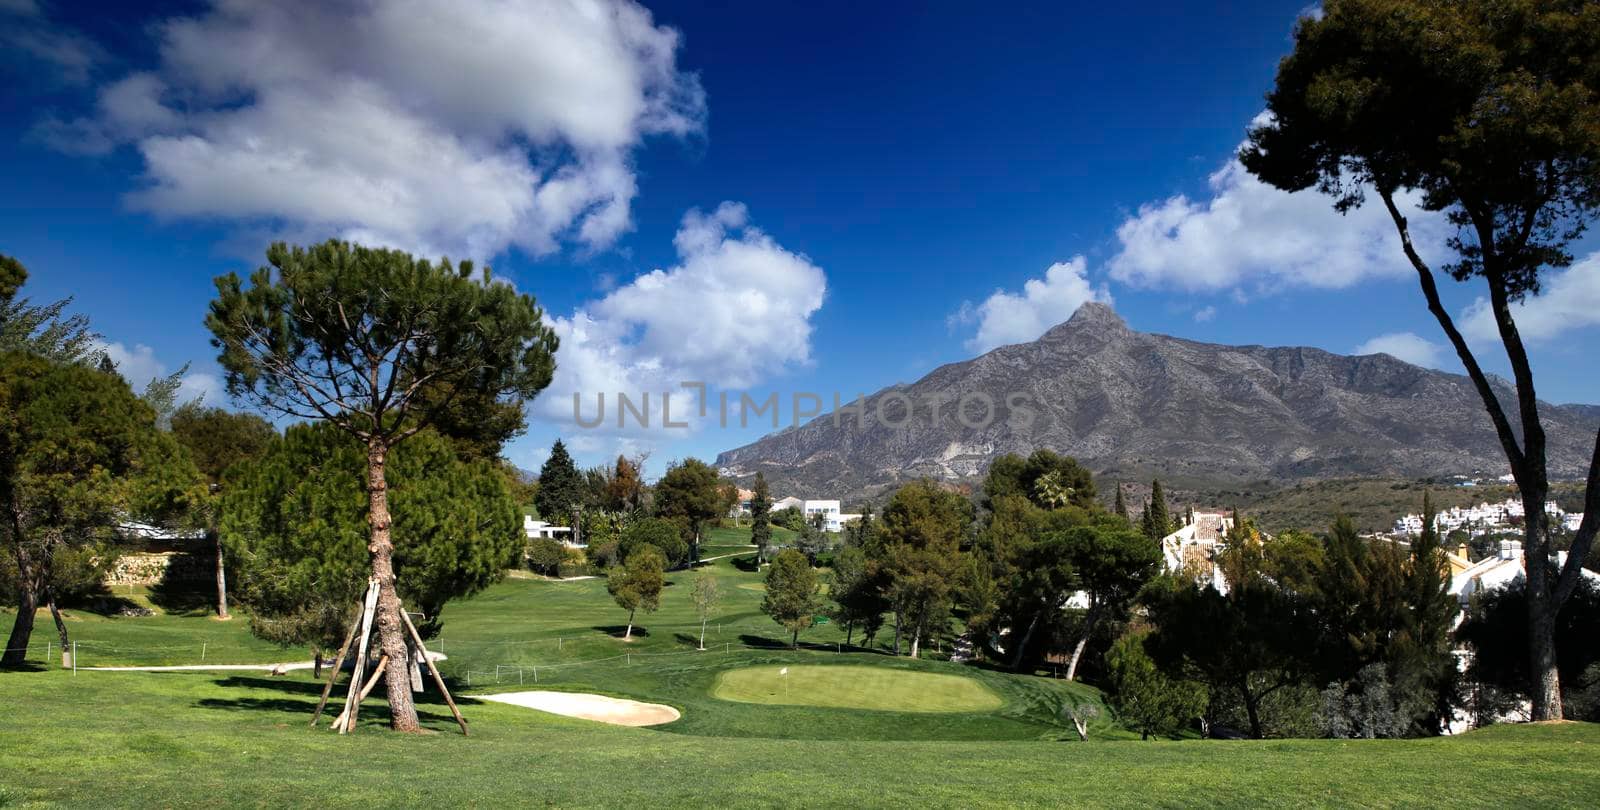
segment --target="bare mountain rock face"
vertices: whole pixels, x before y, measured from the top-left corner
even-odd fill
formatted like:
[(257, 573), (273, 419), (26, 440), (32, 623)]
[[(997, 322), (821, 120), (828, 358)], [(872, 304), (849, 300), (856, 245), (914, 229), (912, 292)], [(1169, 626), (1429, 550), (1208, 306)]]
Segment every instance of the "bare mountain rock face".
[[(975, 485), (995, 456), (1044, 448), (1072, 456), (1100, 474), (1161, 477), (1191, 484), (1365, 476), (1421, 477), (1479, 472), (1499, 475), (1507, 468), (1493, 428), (1468, 378), (1418, 367), (1386, 355), (1342, 356), (1317, 349), (1216, 345), (1132, 331), (1110, 307), (1092, 302), (1034, 342), (1002, 347), (971, 360), (940, 367), (915, 383), (890, 387), (866, 398), (865, 418), (845, 408), (718, 455), (716, 465), (740, 479), (762, 470), (778, 491), (802, 495), (859, 497), (919, 476)], [(1600, 415), (1600, 407), (1544, 405), (1542, 411), (1549, 439), (1550, 472), (1554, 479), (1584, 476)], [(1503, 403), (1516, 408), (1511, 385), (1496, 380)]]

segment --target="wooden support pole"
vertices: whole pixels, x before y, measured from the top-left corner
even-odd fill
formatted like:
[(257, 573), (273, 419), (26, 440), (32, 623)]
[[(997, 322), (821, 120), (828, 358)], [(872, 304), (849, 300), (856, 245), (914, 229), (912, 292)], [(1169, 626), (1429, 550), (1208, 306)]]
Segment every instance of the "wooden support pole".
[(327, 682), (322, 692), (320, 700), (310, 724), (311, 728), (315, 727), (328, 701), (342, 665), (360, 625), (361, 617), (359, 613), (353, 621), (340, 649)]
[(355, 718), (351, 715), (351, 709), (358, 707), (360, 703), (366, 699), (384, 673), (384, 667), (389, 659), (386, 654), (381, 656), (377, 666), (368, 680), (361, 688), (355, 703), (346, 707), (346, 711), (335, 721), (336, 728), (343, 723), (348, 723), (347, 731), (353, 732), (355, 728), (354, 723)]
[(432, 659), (428, 657), (426, 649), (418, 632), (406, 613), (402, 610), (401, 615), (412, 639), (421, 653), (423, 659), (435, 683), (450, 709), (465, 737), (469, 734), (467, 725), (445, 684)]
[(364, 605), (355, 667), (348, 691), (345, 710), (342, 715), (347, 717), (346, 724), (334, 723), (340, 734), (355, 728), (355, 716), (360, 708), (358, 698), (361, 678), (364, 673), (372, 625), (372, 621), (379, 590), (378, 582), (371, 579)]

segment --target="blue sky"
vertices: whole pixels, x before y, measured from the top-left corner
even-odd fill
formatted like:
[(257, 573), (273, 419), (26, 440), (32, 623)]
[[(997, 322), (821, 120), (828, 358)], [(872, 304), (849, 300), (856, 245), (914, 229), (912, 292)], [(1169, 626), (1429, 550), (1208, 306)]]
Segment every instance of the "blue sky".
[[(966, 4), (508, 2), (323, 4), (288, 3), (248, 10), (200, 2), (123, 6), (0, 0), (0, 111), (11, 124), (0, 140), (0, 247), (30, 267), (33, 297), (74, 296), (132, 377), (193, 363), (192, 391), (214, 389), (217, 371), (201, 320), (217, 274), (253, 269), (269, 239), (352, 238), (482, 259), (545, 306), (564, 338), (558, 382), (531, 410), (531, 431), (507, 451), (514, 462), (535, 468), (555, 435), (569, 436), (582, 462), (649, 449), (653, 475), (672, 457), (712, 455), (760, 436), (760, 428), (582, 432), (570, 425), (570, 391), (657, 390), (685, 378), (732, 390), (864, 394), (1003, 343), (1031, 339), (1090, 298), (1109, 300), (1134, 328), (1214, 342), (1377, 350), (1454, 370), (1380, 211), (1333, 215), (1325, 199), (1266, 190), (1230, 165), (1232, 153), (1261, 104), (1302, 3), (1192, 3), (1164, 9), (1057, 4), (999, 16)], [(1600, 403), (1588, 351), (1600, 319), (1600, 264), (1582, 244), (1576, 267), (1552, 277), (1553, 293), (1525, 310), (1544, 398)], [(1473, 333), (1478, 288), (1448, 283), (1447, 300)], [(1445, 228), (1419, 215), (1420, 234), (1437, 245)], [(1485, 340), (1488, 367), (1504, 370)]]

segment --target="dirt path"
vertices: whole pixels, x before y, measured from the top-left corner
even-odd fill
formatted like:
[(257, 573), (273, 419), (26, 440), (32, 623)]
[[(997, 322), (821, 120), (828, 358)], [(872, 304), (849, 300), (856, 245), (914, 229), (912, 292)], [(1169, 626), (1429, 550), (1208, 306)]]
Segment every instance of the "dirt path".
[[(79, 670), (98, 671), (176, 672), (181, 671), (263, 671), (277, 673), (315, 668), (315, 661), (263, 664), (206, 664), (150, 666), (108, 666), (80, 667)], [(447, 656), (438, 652), (431, 651), (426, 654), (433, 661), (447, 660)], [(331, 667), (332, 660), (324, 660), (323, 667)]]

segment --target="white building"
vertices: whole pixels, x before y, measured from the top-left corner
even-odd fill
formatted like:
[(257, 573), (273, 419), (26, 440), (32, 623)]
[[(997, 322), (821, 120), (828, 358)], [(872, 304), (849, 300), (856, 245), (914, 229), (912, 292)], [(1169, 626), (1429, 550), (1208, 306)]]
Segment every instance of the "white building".
[[(1436, 516), (1436, 527), (1443, 534), (1457, 529), (1482, 530), (1506, 528), (1520, 522), (1526, 516), (1521, 500), (1511, 498), (1499, 503), (1481, 503), (1475, 506), (1456, 507), (1438, 512)], [(1397, 518), (1392, 529), (1396, 534), (1417, 535), (1422, 532), (1422, 515), (1410, 514)], [(1555, 501), (1548, 501), (1545, 507), (1546, 513), (1556, 522), (1564, 522), (1567, 516)]]
[(551, 539), (560, 540), (566, 547), (581, 548), (585, 545), (573, 541), (571, 527), (553, 525), (545, 521), (539, 520), (530, 515), (524, 515), (524, 531), (527, 539)]
[[(1519, 541), (1506, 540), (1501, 542), (1497, 554), (1479, 561), (1452, 577), (1450, 592), (1457, 597), (1462, 613), (1458, 618), (1457, 623), (1463, 618), (1473, 595), (1485, 591), (1523, 581), (1525, 576), (1524, 549)], [(1600, 574), (1582, 568), (1582, 575), (1596, 584), (1600, 584)], [(1567, 553), (1562, 551), (1555, 554), (1557, 567), (1566, 565)]]
[(1193, 520), (1160, 540), (1166, 572), (1177, 574), (1188, 574), (1200, 585), (1211, 584), (1221, 592), (1227, 592), (1227, 582), (1214, 562), (1215, 555), (1225, 543), (1228, 534), (1233, 528), (1233, 518), (1225, 512), (1209, 512), (1195, 511)]

